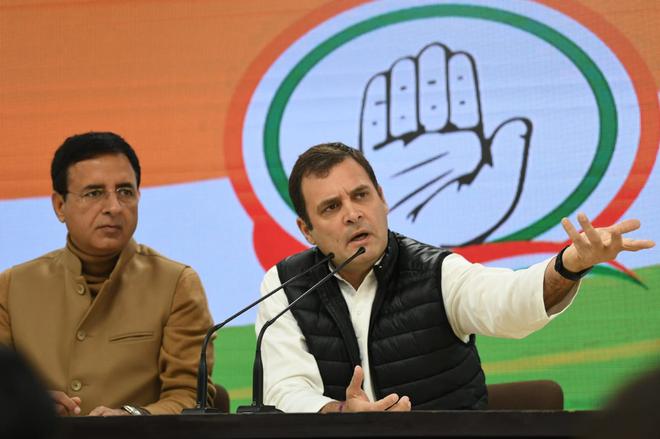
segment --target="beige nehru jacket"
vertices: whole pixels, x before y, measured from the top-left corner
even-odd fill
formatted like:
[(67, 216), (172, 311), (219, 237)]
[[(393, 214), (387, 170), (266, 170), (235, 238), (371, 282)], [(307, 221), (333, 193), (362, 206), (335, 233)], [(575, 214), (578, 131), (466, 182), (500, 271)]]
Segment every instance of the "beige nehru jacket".
[[(207, 329), (213, 324), (202, 285), (196, 273), (191, 268), (163, 257), (148, 247), (131, 241), (122, 252), (115, 268), (94, 300), (81, 273), (81, 262), (69, 249), (61, 249), (12, 268), (0, 274), (0, 344), (8, 345), (21, 352), (42, 378), (49, 389), (80, 397), (82, 413), (86, 414), (99, 405), (116, 408), (129, 404), (145, 407), (153, 414), (173, 414), (195, 405), (197, 367), (202, 340)], [(214, 388), (209, 384), (209, 399), (213, 396)]]

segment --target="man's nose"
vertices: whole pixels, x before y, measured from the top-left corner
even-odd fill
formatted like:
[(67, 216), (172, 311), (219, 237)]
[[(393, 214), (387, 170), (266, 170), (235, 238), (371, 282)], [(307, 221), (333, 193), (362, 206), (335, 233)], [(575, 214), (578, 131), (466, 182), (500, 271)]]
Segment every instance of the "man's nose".
[(347, 202), (349, 203), (345, 203), (345, 222), (350, 223), (356, 223), (360, 221), (363, 215), (361, 210), (359, 206), (351, 202)]
[(102, 199), (103, 204), (104, 212), (114, 213), (119, 211), (124, 207), (119, 200), (118, 195), (115, 191), (110, 191), (106, 193), (106, 194), (103, 200)]

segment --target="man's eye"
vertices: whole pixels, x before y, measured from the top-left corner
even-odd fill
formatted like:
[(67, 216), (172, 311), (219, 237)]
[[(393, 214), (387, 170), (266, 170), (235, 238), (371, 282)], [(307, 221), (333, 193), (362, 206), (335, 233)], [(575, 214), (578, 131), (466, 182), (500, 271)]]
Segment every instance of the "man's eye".
[(120, 197), (129, 198), (133, 198), (135, 195), (135, 191), (131, 188), (118, 188), (117, 193)]
[(104, 191), (100, 189), (96, 189), (85, 192), (82, 196), (85, 197), (83, 198), (94, 199), (100, 198), (104, 195)]
[(359, 192), (355, 194), (355, 197), (359, 199), (362, 198), (366, 197), (369, 194), (366, 192)]
[(338, 205), (336, 204), (338, 203), (333, 203), (328, 205), (322, 210), (325, 212), (331, 212), (331, 211), (336, 209)]

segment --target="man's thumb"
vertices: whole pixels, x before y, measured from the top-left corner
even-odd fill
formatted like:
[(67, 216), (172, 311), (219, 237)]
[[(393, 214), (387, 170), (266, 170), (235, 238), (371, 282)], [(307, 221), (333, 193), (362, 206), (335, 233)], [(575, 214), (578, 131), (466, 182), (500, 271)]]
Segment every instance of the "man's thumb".
[(349, 396), (353, 396), (361, 392), (364, 375), (362, 368), (359, 366), (355, 366), (353, 375), (349, 384), (346, 390), (347, 396), (347, 400)]

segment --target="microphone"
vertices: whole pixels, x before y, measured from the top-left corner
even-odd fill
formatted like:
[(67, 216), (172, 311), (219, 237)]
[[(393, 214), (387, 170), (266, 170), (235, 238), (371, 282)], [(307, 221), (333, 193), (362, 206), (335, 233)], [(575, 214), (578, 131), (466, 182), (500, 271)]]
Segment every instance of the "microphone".
[(306, 274), (321, 265), (328, 262), (334, 257), (334, 253), (330, 253), (320, 261), (310, 267), (302, 272), (297, 274), (279, 286), (257, 300), (248, 305), (222, 322), (209, 328), (203, 341), (201, 351), (198, 369), (197, 382), (197, 386), (196, 407), (183, 409), (182, 414), (188, 414), (219, 413), (218, 409), (206, 407), (207, 402), (208, 382), (207, 359), (206, 354), (207, 348), (213, 334), (217, 331), (236, 318), (282, 289), (288, 284)]
[(360, 247), (355, 253), (293, 301), (284, 309), (271, 319), (267, 321), (261, 329), (257, 339), (255, 357), (253, 369), (253, 401), (251, 406), (239, 406), (236, 413), (273, 413), (282, 411), (273, 406), (265, 406), (263, 403), (263, 367), (261, 351), (261, 346), (265, 330), (269, 327), (281, 316), (288, 311), (302, 299), (314, 291), (347, 265), (358, 256), (366, 252), (365, 247)]

